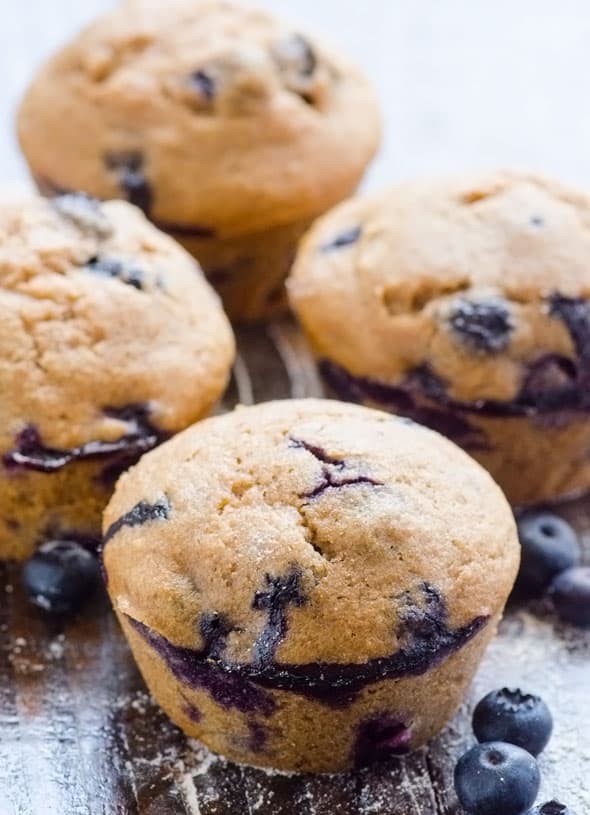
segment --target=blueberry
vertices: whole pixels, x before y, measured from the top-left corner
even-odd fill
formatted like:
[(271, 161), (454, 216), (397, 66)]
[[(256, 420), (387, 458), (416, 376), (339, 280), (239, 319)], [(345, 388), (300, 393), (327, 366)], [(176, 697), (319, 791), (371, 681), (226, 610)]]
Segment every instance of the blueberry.
[(556, 575), (577, 564), (580, 558), (580, 547), (577, 534), (569, 524), (558, 516), (545, 512), (523, 515), (518, 522), (518, 529), (521, 546), (521, 563), (516, 589), (525, 594), (538, 595), (543, 593)]
[(23, 584), (29, 600), (35, 605), (52, 614), (66, 614), (76, 611), (92, 593), (99, 581), (99, 565), (96, 557), (75, 541), (60, 540), (43, 543), (24, 566), (22, 576)]
[(519, 690), (502, 689), (490, 692), (476, 706), (473, 716), (473, 730), (479, 742), (503, 741), (519, 746), (536, 756), (544, 749), (548, 742), (552, 731), (553, 721), (548, 707), (540, 697), (523, 693)]
[(556, 354), (544, 354), (528, 366), (528, 370), (524, 379), (519, 398), (523, 405), (541, 410), (548, 411), (567, 409), (569, 404), (574, 405), (578, 404), (580, 395), (578, 385), (579, 371), (575, 361), (567, 357)]
[(274, 55), (280, 66), (286, 70), (299, 74), (304, 77), (311, 77), (317, 69), (318, 63), (317, 57), (314, 50), (308, 41), (304, 37), (299, 34), (294, 34), (276, 43), (273, 49)]
[(90, 271), (103, 276), (119, 279), (124, 283), (139, 290), (143, 290), (144, 276), (143, 271), (137, 267), (128, 264), (115, 258), (94, 256), (87, 262), (86, 266)]
[(563, 572), (556, 577), (551, 585), (549, 592), (558, 615), (563, 620), (579, 627), (590, 628), (590, 567), (573, 567)]
[(490, 742), (474, 746), (460, 758), (455, 770), (455, 787), (460, 803), (469, 815), (522, 815), (534, 804), (540, 785), (540, 772), (535, 758), (521, 748), (511, 744), (500, 742)]
[(411, 730), (395, 717), (388, 713), (382, 713), (360, 724), (354, 746), (354, 759), (356, 767), (362, 767), (397, 756), (409, 753), (412, 736)]
[(321, 252), (329, 252), (353, 245), (359, 240), (362, 234), (362, 228), (359, 226), (354, 226), (338, 234), (331, 240), (321, 246)]
[(487, 300), (474, 301), (463, 299), (456, 300), (449, 318), (449, 322), (454, 332), (460, 337), (464, 344), (472, 347), (473, 349), (487, 353), (497, 353), (504, 350), (508, 345), (513, 328), (512, 318), (505, 302), (499, 298), (491, 298)]
[(119, 185), (125, 194), (128, 201), (141, 209), (149, 215), (153, 202), (153, 191), (149, 181), (144, 172), (144, 157), (140, 151), (136, 150), (107, 153), (103, 159), (108, 170), (116, 174)]
[(216, 82), (212, 75), (201, 68), (190, 75), (190, 84), (207, 102), (211, 102), (215, 98), (217, 91)]
[(314, 92), (314, 80), (318, 66), (318, 58), (313, 48), (305, 38), (298, 34), (293, 34), (275, 43), (272, 47), (272, 54), (277, 64), (285, 85), (288, 89), (299, 96), (306, 104), (313, 105), (317, 102)]
[(544, 804), (536, 806), (534, 809), (530, 810), (529, 815), (576, 815), (569, 807), (554, 800), (552, 800)]

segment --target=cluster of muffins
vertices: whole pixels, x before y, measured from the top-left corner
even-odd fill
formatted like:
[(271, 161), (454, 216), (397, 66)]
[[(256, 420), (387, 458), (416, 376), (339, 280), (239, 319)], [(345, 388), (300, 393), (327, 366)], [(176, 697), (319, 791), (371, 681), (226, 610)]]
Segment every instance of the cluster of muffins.
[[(508, 172), (401, 185), (385, 193), (341, 202), (354, 192), (380, 141), (380, 114), (371, 86), (358, 69), (313, 38), (269, 15), (225, 0), (128, 0), (93, 24), (39, 71), (20, 108), (18, 136), (41, 194), (0, 201), (1, 392), (0, 556), (25, 559), (45, 540), (69, 539), (91, 546), (100, 540), (108, 590), (139, 667), (156, 699), (183, 730), (237, 761), (298, 771), (340, 771), (414, 749), (435, 735), (454, 712), (496, 628), (518, 569), (519, 547), (510, 504), (527, 504), (584, 491), (590, 486), (590, 305), (590, 197), (535, 177)], [(205, 420), (226, 386), (234, 357), (232, 321), (259, 321), (286, 309), (287, 292), (335, 401), (295, 400), (246, 408)]]

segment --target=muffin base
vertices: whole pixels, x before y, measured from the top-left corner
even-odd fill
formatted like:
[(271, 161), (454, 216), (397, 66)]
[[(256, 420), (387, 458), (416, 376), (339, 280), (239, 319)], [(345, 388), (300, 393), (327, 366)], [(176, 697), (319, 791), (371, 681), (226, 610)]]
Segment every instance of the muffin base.
[(73, 539), (83, 543), (90, 548), (97, 548), (101, 538), (101, 520), (102, 512), (109, 498), (111, 490), (100, 483), (100, 474), (105, 464), (81, 462), (71, 464), (58, 472), (46, 473), (23, 471), (4, 473), (0, 481), (0, 559), (24, 560), (31, 556), (38, 545), (49, 539)]
[(190, 228), (180, 230), (169, 224), (157, 224), (179, 242), (198, 260), (211, 284), (221, 296), (225, 311), (233, 322), (252, 323), (267, 320), (285, 312), (288, 307), (284, 284), (294, 260), (298, 243), (313, 221), (308, 219), (260, 232), (226, 239), (200, 234), (196, 229), (192, 235)]
[(124, 614), (118, 617), (143, 676), (153, 696), (174, 722), (188, 735), (199, 739), (212, 749), (239, 763), (293, 772), (330, 773), (341, 772), (412, 751), (436, 735), (453, 715), (464, 695), (486, 647), (495, 634), (499, 615), (491, 619), (462, 647), (419, 675), (388, 679), (365, 685), (347, 698), (336, 692), (332, 699), (328, 694), (321, 701), (300, 691), (280, 690), (248, 681), (237, 697), (223, 698), (223, 693), (192, 687), (178, 678), (168, 664)]

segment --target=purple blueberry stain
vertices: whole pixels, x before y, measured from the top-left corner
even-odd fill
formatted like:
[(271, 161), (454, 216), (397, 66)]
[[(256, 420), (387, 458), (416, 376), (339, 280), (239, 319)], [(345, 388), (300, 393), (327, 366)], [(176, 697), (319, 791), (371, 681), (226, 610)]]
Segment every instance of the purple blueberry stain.
[(445, 403), (437, 400), (436, 407), (422, 390), (420, 379), (431, 388), (433, 382), (427, 383), (425, 376), (410, 376), (406, 382), (396, 386), (388, 385), (363, 377), (355, 377), (333, 362), (323, 359), (319, 365), (320, 371), (326, 383), (341, 399), (356, 403), (373, 402), (412, 421), (425, 425), (450, 438), (469, 450), (484, 450), (489, 448), (486, 434), (465, 417), (452, 410), (446, 408)]
[(305, 493), (300, 497), (310, 500), (316, 499), (322, 495), (329, 489), (339, 489), (347, 487), (360, 485), (383, 486), (383, 483), (369, 476), (354, 471), (346, 460), (329, 456), (323, 448), (300, 439), (290, 438), (290, 446), (296, 449), (304, 450), (312, 455), (322, 466), (321, 480), (313, 490)]
[(167, 496), (163, 496), (153, 503), (142, 501), (138, 502), (134, 507), (111, 524), (103, 537), (103, 547), (122, 529), (126, 527), (138, 527), (157, 520), (166, 520), (170, 517), (171, 506)]
[(571, 337), (578, 359), (578, 386), (583, 393), (585, 408), (590, 407), (590, 400), (587, 395), (590, 388), (590, 307), (588, 302), (580, 298), (570, 298), (555, 292), (549, 300), (549, 311), (551, 316), (562, 321)]
[(226, 616), (217, 612), (206, 612), (201, 615), (199, 626), (201, 636), (205, 644), (205, 648), (209, 658), (220, 659), (224, 653), (227, 643), (227, 639), (234, 628), (231, 624)]
[(183, 699), (182, 711), (185, 716), (190, 719), (193, 723), (198, 724), (203, 720), (203, 714), (195, 704), (187, 699), (182, 693), (181, 695)]
[(277, 646), (286, 632), (286, 607), (302, 605), (304, 596), (295, 571), (280, 578), (270, 578), (264, 591), (257, 593), (256, 608), (267, 612), (268, 621), (254, 647), (254, 659), (250, 662), (229, 661), (225, 654), (226, 634), (204, 637), (204, 646), (198, 650), (177, 646), (142, 623), (129, 618), (131, 624), (158, 653), (178, 680), (191, 687), (206, 689), (220, 705), (270, 717), (277, 703), (265, 690), (292, 692), (332, 707), (342, 708), (351, 703), (363, 688), (385, 680), (422, 675), (470, 642), (487, 624), (489, 617), (482, 615), (455, 629), (448, 625), (448, 612), (443, 597), (429, 583), (417, 586), (417, 598), (404, 597), (405, 606), (400, 621), (401, 646), (391, 654), (371, 659), (363, 663), (340, 663), (314, 662), (298, 664), (276, 662), (275, 655)]
[(363, 377), (355, 377), (333, 362), (324, 359), (320, 364), (320, 370), (326, 382), (340, 397), (353, 402), (372, 401), (394, 411), (399, 412), (446, 435), (468, 450), (489, 449), (485, 433), (469, 421), (469, 414), (494, 418), (513, 417), (538, 417), (546, 422), (570, 421), (575, 413), (590, 413), (590, 310), (587, 301), (555, 294), (549, 300), (549, 312), (551, 316), (562, 321), (570, 334), (576, 351), (576, 359), (554, 354), (544, 354), (526, 366), (520, 391), (513, 400), (491, 400), (463, 401), (451, 398), (448, 394), (448, 384), (425, 364), (407, 373), (406, 378), (396, 385), (389, 385)]
[(316, 71), (318, 64), (317, 57), (314, 50), (306, 38), (297, 33), (286, 38), (280, 43), (276, 47), (277, 52), (287, 66), (291, 67), (304, 77), (311, 77)]
[(266, 749), (269, 736), (269, 729), (261, 723), (254, 720), (248, 721), (248, 749), (254, 753), (262, 753)]
[(86, 263), (86, 269), (93, 273), (108, 278), (116, 279), (140, 291), (144, 290), (145, 278), (145, 274), (141, 268), (112, 257), (93, 257)]
[(415, 642), (432, 641), (444, 633), (447, 614), (444, 599), (436, 587), (428, 582), (423, 582), (419, 588), (418, 601), (413, 593), (406, 593), (399, 598), (402, 606), (397, 632), (399, 638), (403, 640), (410, 638)]
[[(130, 624), (151, 646), (161, 657), (177, 680), (194, 689), (202, 689), (209, 693), (214, 701), (225, 709), (235, 709), (243, 713), (257, 713), (269, 717), (274, 711), (276, 706), (273, 697), (238, 672), (233, 671), (223, 664), (220, 657), (211, 653), (211, 644), (205, 639), (202, 649), (196, 650), (172, 644), (169, 640), (135, 619), (128, 617)], [(219, 647), (218, 637), (213, 640), (213, 650)]]
[(191, 88), (198, 92), (199, 96), (208, 102), (212, 102), (217, 94), (217, 89), (215, 80), (210, 73), (203, 69), (198, 69), (191, 74), (188, 81)]
[[(204, 239), (211, 239), (216, 237), (216, 229), (207, 225), (197, 224), (184, 224), (171, 221), (167, 221), (151, 218), (152, 222), (161, 230), (172, 234), (179, 239), (185, 238)], [(86, 198), (90, 197), (67, 189), (46, 177), (35, 175), (34, 177), (36, 185), (42, 194), (49, 198), (53, 199), (59, 196), (76, 196), (81, 195)], [(114, 171), (120, 169), (116, 166), (112, 166), (107, 164), (108, 169)], [(151, 192), (149, 204), (151, 209)], [(140, 208), (145, 209), (139, 203)]]
[(293, 567), (284, 576), (273, 576), (266, 574), (265, 579), (266, 585), (264, 590), (256, 592), (252, 606), (255, 610), (266, 612), (267, 620), (265, 625), (255, 644), (254, 651), (254, 664), (261, 668), (272, 663), (278, 647), (287, 634), (288, 626), (287, 610), (289, 606), (300, 607), (306, 603), (307, 599), (301, 584), (302, 573), (298, 567)]
[(538, 408), (542, 412), (559, 410), (565, 405), (574, 404), (578, 399), (578, 387), (577, 383), (578, 371), (576, 362), (565, 356), (554, 354), (545, 354), (529, 365), (520, 393), (519, 397), (522, 404)]
[(320, 252), (327, 253), (348, 247), (349, 247), (357, 243), (362, 234), (362, 228), (359, 226), (354, 226), (338, 234), (331, 240), (321, 245)]
[(353, 751), (353, 758), (355, 767), (360, 768), (379, 762), (385, 761), (397, 756), (405, 755), (409, 752), (412, 735), (411, 730), (396, 716), (388, 712), (383, 712), (366, 720), (359, 725), (355, 740)]
[(548, 301), (549, 315), (563, 322), (572, 340), (576, 353), (575, 358), (554, 354), (544, 354), (524, 367), (522, 385), (516, 397), (511, 400), (482, 399), (474, 401), (465, 401), (454, 399), (448, 395), (448, 384), (426, 364), (417, 367), (396, 385), (389, 385), (369, 378), (354, 376), (332, 361), (322, 360), (319, 365), (323, 378), (340, 398), (357, 403), (372, 402), (394, 412), (398, 412), (447, 436), (468, 450), (490, 450), (485, 432), (470, 421), (470, 415), (494, 418), (533, 417), (551, 426), (570, 422), (578, 414), (590, 412), (590, 307), (587, 301), (577, 298), (571, 298), (555, 293)]
[(153, 203), (153, 191), (144, 171), (144, 156), (138, 149), (118, 152), (109, 152), (104, 156), (105, 167), (116, 175), (119, 186), (130, 203), (140, 208), (149, 217)]
[(449, 325), (454, 333), (464, 345), (474, 350), (489, 354), (499, 353), (507, 348), (514, 328), (512, 317), (505, 301), (499, 298), (493, 298), (477, 301), (460, 298), (453, 303), (451, 312), (449, 316)]
[(72, 463), (78, 461), (107, 459), (107, 463), (100, 474), (100, 481), (108, 486), (129, 466), (137, 461), (140, 456), (164, 440), (166, 435), (152, 425), (149, 415), (149, 408), (145, 405), (129, 405), (122, 408), (105, 408), (103, 412), (107, 416), (118, 419), (129, 425), (129, 432), (114, 441), (93, 440), (74, 448), (65, 449), (55, 448), (45, 445), (37, 427), (33, 424), (27, 424), (17, 435), (15, 440), (16, 448), (4, 454), (2, 461), (6, 470), (10, 472), (29, 470), (50, 474), (58, 471)]
[(291, 91), (299, 96), (306, 104), (313, 105), (315, 101), (312, 91), (312, 81), (318, 67), (318, 59), (315, 51), (306, 38), (299, 34), (292, 34), (275, 43), (272, 48), (272, 54), (284, 79), (285, 86)]

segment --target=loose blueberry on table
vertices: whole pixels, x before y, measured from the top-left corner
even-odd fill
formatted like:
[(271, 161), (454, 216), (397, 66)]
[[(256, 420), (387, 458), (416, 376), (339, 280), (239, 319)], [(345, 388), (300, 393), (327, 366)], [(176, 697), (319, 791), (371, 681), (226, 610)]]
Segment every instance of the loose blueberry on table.
[(99, 565), (96, 557), (77, 542), (64, 540), (44, 542), (23, 567), (22, 578), (25, 591), (30, 601), (48, 613), (59, 615), (71, 613), (79, 609), (96, 588), (100, 577)]
[(573, 567), (559, 574), (554, 580), (550, 587), (549, 594), (558, 616), (564, 621), (583, 628), (590, 628), (590, 567)]
[(518, 521), (518, 530), (521, 547), (521, 564), (515, 590), (522, 595), (538, 596), (544, 593), (556, 575), (578, 564), (581, 556), (579, 539), (573, 528), (562, 518), (547, 512), (538, 512), (524, 514)]
[(535, 756), (542, 752), (549, 740), (553, 726), (552, 716), (545, 702), (538, 696), (522, 693), (519, 689), (513, 690), (505, 688), (491, 692), (478, 703), (473, 714), (473, 730), (479, 742), (502, 741), (517, 745)]
[(529, 815), (576, 815), (569, 807), (554, 800), (552, 800), (544, 804), (538, 805), (534, 809), (530, 810)]
[(534, 803), (540, 787), (540, 772), (535, 758), (521, 748), (511, 744), (500, 742), (490, 742), (474, 746), (460, 758), (455, 770), (455, 788), (460, 802), (468, 815), (524, 815)]

